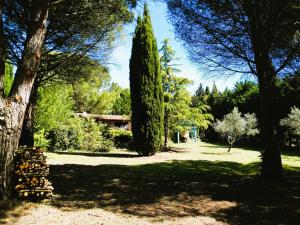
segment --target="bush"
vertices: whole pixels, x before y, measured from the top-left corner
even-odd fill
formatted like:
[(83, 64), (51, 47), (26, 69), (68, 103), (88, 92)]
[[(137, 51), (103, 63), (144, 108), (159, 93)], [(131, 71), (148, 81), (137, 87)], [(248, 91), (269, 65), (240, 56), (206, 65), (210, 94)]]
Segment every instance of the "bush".
[(98, 124), (93, 120), (84, 118), (75, 117), (65, 122), (67, 123), (57, 128), (53, 129), (48, 132), (47, 139), (49, 139), (49, 150), (68, 150), (72, 149), (77, 150), (81, 150), (97, 152), (103, 151), (107, 152), (111, 150), (113, 146), (113, 141), (102, 136), (106, 129), (106, 125)]
[(105, 126), (101, 124), (97, 124), (94, 120), (90, 119), (84, 119), (83, 126), (84, 131), (83, 135), (83, 139), (81, 142), (81, 146), (80, 146), (82, 150), (95, 151), (103, 151), (107, 152), (111, 150), (113, 146), (113, 142), (109, 139), (104, 138), (103, 133), (104, 128), (105, 130)]
[(45, 134), (45, 130), (44, 129), (37, 131), (34, 135), (34, 142), (36, 147), (39, 147), (43, 149), (47, 149), (49, 145), (49, 141), (46, 137)]
[(62, 150), (75, 149), (79, 149), (80, 145), (79, 136), (77, 132), (72, 128), (65, 126), (62, 127), (50, 130), (47, 136), (47, 137), (49, 140), (49, 146), (50, 150), (54, 151), (55, 150)]
[(115, 146), (115, 147), (120, 148), (129, 148), (132, 142), (132, 132), (130, 131), (119, 129), (109, 129), (108, 136), (111, 140), (112, 139)]

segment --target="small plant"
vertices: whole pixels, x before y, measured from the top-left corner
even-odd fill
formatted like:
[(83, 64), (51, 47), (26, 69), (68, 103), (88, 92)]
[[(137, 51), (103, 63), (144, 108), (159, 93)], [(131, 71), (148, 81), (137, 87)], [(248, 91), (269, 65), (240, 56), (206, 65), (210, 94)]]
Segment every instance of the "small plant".
[(228, 153), (231, 149), (236, 141), (248, 136), (253, 136), (259, 133), (259, 131), (257, 128), (257, 119), (254, 113), (252, 114), (248, 114), (250, 113), (245, 114), (243, 118), (242, 114), (237, 110), (239, 109), (235, 107), (232, 112), (224, 116), (223, 120), (217, 120), (216, 122), (213, 126), (216, 132), (220, 134), (221, 136), (222, 137), (226, 139), (229, 145)]

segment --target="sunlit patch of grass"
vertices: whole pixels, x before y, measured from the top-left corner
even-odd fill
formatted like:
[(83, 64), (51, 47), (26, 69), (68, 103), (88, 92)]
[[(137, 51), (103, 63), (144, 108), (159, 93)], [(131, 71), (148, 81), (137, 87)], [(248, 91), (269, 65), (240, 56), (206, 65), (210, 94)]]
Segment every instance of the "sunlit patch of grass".
[[(233, 147), (230, 152), (227, 152), (228, 148), (226, 145), (214, 144), (203, 142), (194, 143), (190, 143), (172, 144), (172, 147), (177, 148), (182, 148), (193, 149), (193, 152), (196, 158), (208, 160), (213, 161), (217, 160), (220, 161), (228, 161), (237, 162), (241, 163), (246, 164), (254, 162), (259, 162), (260, 160), (261, 149), (259, 148), (248, 147), (246, 148), (237, 147)], [(282, 152), (282, 157), (283, 165), (287, 167), (300, 167), (300, 155), (292, 154), (288, 152)]]
[(300, 168), (300, 157), (298, 156), (288, 156), (283, 154), (282, 157), (283, 165), (288, 168), (289, 167), (298, 167), (298, 171)]

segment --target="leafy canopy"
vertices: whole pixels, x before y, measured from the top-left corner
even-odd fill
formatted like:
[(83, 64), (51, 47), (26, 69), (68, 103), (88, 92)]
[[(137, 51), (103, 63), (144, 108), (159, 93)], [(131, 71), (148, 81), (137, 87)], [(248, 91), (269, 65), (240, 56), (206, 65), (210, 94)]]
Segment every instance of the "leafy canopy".
[(250, 114), (248, 113), (243, 116), (241, 116), (243, 115), (239, 112), (237, 107), (235, 107), (232, 111), (232, 112), (224, 116), (223, 120), (217, 120), (213, 126), (216, 132), (220, 134), (222, 136), (221, 137), (225, 138), (230, 145), (231, 146), (237, 141), (242, 138), (246, 136), (253, 136), (259, 133), (259, 132), (257, 128), (257, 120), (255, 114)]
[(300, 135), (300, 109), (299, 109), (296, 107), (292, 107), (291, 110), (291, 112), (287, 115), (288, 116), (280, 121), (280, 125), (283, 126), (287, 127), (290, 132), (295, 135)]

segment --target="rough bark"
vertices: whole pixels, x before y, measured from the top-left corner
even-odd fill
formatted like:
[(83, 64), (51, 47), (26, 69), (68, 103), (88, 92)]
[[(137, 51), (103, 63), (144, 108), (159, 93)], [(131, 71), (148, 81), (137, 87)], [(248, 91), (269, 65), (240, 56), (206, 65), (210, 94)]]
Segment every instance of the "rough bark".
[(34, 145), (34, 116), (35, 108), (37, 101), (37, 92), (38, 86), (37, 79), (34, 83), (31, 94), (29, 102), (27, 106), (27, 107), (24, 119), (21, 135), (19, 142), (19, 146), (24, 146), (33, 147)]
[(13, 175), (13, 167), (14, 153), (17, 147), (21, 128), (22, 128), (22, 115), (21, 111), (26, 110), (23, 104), (16, 101), (5, 100), (3, 99), (0, 104), (1, 118), (1, 125), (0, 136), (1, 140), (0, 147), (0, 198), (6, 199), (10, 198), (12, 193)]
[(0, 98), (0, 120), (1, 118), (0, 141), (0, 198), (7, 199), (12, 196), (14, 159), (15, 150), (17, 149), (27, 105), (28, 104), (31, 91), (41, 57), (41, 52), (44, 41), (46, 30), (46, 24), (48, 16), (49, 2), (42, 0), (34, 0), (30, 9), (31, 17), (28, 26), (28, 31), (21, 62), (18, 66), (11, 92), (8, 99)]
[(34, 108), (33, 103), (29, 102), (28, 107), (27, 105), (25, 116), (24, 118), (22, 130), (19, 142), (19, 146), (24, 146), (33, 147), (34, 145), (34, 126), (33, 121), (34, 123), (33, 116)]

